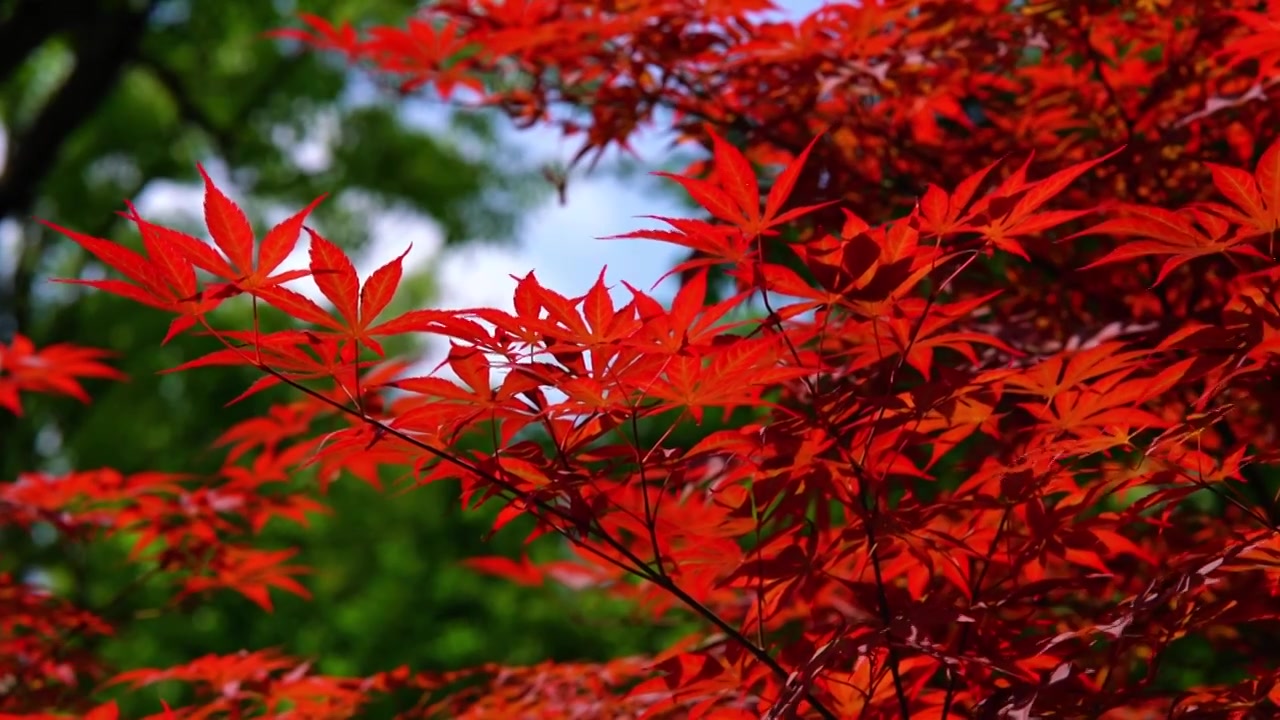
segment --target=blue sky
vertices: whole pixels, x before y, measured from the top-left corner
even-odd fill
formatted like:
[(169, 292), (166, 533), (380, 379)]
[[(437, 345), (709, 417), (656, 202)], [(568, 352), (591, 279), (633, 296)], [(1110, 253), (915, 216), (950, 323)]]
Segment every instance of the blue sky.
[[(510, 275), (522, 276), (533, 269), (542, 284), (570, 296), (582, 293), (595, 281), (602, 268), (607, 267), (606, 282), (620, 290), (622, 280), (647, 290), (669, 269), (681, 253), (680, 248), (651, 241), (600, 239), (661, 223), (640, 215), (682, 215), (690, 212), (677, 204), (673, 195), (653, 192), (653, 180), (637, 178), (625, 180), (602, 171), (591, 175), (575, 175), (569, 182), (565, 205), (552, 198), (524, 219), (515, 243), (499, 246), (474, 244), (443, 255), (435, 272), (441, 288), (440, 305), (447, 307), (482, 305), (508, 308), (515, 282)], [(512, 133), (507, 141), (528, 160), (566, 161), (578, 148), (560, 140), (558, 131), (539, 129)], [(666, 158), (661, 136), (651, 133), (636, 144), (644, 170), (656, 169)], [(394, 243), (381, 252), (395, 253)]]

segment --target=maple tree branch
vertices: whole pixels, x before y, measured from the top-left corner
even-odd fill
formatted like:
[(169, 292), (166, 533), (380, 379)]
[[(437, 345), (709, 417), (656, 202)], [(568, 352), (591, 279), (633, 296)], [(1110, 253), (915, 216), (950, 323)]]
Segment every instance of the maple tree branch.
[(876, 585), (879, 610), (887, 638), (886, 646), (888, 653), (889, 666), (900, 713), (903, 720), (910, 720), (910, 709), (900, 667), (900, 659), (896, 646), (892, 641), (892, 612), (887, 593), (887, 586), (883, 577), (882, 562), (879, 555), (877, 534), (874, 527), (878, 514), (878, 504), (873, 495), (869, 480), (864, 472), (857, 473), (860, 495), (873, 505), (869, 512), (869, 518), (864, 523), (872, 569)]
[[(878, 516), (879, 503), (865, 468), (844, 450), (857, 478), (860, 496), (866, 513), (864, 524), (873, 574), (876, 584), (879, 610), (886, 633), (891, 633), (892, 613), (889, 602), (878, 550), (878, 541), (874, 526)], [(911, 328), (906, 346), (899, 351), (898, 360), (887, 376), (883, 393), (886, 397), (891, 393), (898, 373), (904, 366), (907, 358), (914, 347), (929, 313), (946, 287), (979, 256), (975, 250), (948, 278), (931, 289), (924, 307)], [(890, 669), (901, 716), (905, 720), (910, 719), (910, 708), (900, 670), (900, 664), (896, 646), (890, 641), (888, 647)], [(878, 428), (887, 410), (887, 405), (882, 403), (864, 445), (863, 457), (868, 457)], [(935, 256), (934, 269), (938, 268), (938, 261)]]
[(664, 578), (666, 575), (656, 527), (656, 511), (649, 499), (649, 490), (645, 470), (644, 458), (640, 456), (640, 435), (638, 421), (638, 412), (633, 410), (630, 420), (637, 457), (638, 470), (640, 477), (640, 489), (643, 503), (644, 521), (648, 534), (654, 558), (653, 563), (658, 574)]
[[(592, 518), (585, 529), (588, 534), (593, 534), (635, 567), (629, 567), (586, 543), (584, 539), (552, 523), (552, 529), (575, 545), (605, 560), (628, 573), (652, 583), (673, 596), (735, 641), (784, 682), (790, 675), (765, 649), (758, 646), (717, 614), (670, 580), (667, 576), (658, 574), (628, 548), (601, 528), (596, 518)], [(542, 498), (521, 491), (511, 483), (453, 454), (435, 447), (300, 383), (264, 363), (256, 362), (241, 353), (245, 360), (258, 369), (316, 400), (367, 424), (379, 432), (396, 438), (439, 459), (472, 473), (497, 487), (538, 508), (543, 514), (555, 516), (575, 526), (581, 526), (581, 522), (565, 510)], [(811, 707), (825, 720), (839, 720), (810, 690), (806, 689), (804, 697)], [(219, 334), (206, 324), (206, 328), (221, 339)]]
[[(1014, 505), (1010, 503), (1006, 505), (991, 543), (988, 548), (982, 567), (972, 583), (970, 607), (978, 603), (980, 594), (988, 571), (992, 565), (996, 548), (1008, 524)], [(949, 678), (940, 715), (940, 720), (948, 720), (955, 693), (958, 687), (959, 673), (953, 671), (949, 673)], [(960, 637), (957, 645), (956, 658), (960, 657), (966, 651), (971, 635), (971, 630), (977, 621), (963, 624)]]

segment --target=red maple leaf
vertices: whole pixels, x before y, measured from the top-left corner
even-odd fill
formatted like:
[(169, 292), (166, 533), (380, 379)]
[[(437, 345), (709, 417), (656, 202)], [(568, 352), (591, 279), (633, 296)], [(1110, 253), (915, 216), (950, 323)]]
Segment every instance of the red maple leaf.
[(1136, 241), (1125, 243), (1084, 267), (1089, 269), (1134, 258), (1155, 255), (1169, 256), (1162, 265), (1155, 282), (1158, 286), (1174, 269), (1197, 257), (1227, 253), (1232, 253), (1268, 260), (1266, 256), (1247, 242), (1255, 236), (1232, 231), (1228, 221), (1219, 215), (1194, 208), (1173, 211), (1158, 207), (1122, 203), (1114, 209), (1123, 216), (1110, 218), (1066, 239), (1070, 239), (1088, 235), (1108, 235), (1140, 238)]
[(1211, 171), (1216, 187), (1234, 206), (1229, 206), (1218, 203), (1204, 203), (1200, 206), (1219, 214), (1242, 228), (1242, 239), (1265, 234), (1268, 238), (1268, 255), (1274, 255), (1274, 243), (1276, 230), (1280, 227), (1280, 139), (1270, 145), (1262, 154), (1253, 173), (1237, 168), (1211, 162), (1204, 163)]
[(110, 352), (60, 343), (37, 350), (32, 342), (23, 335), (16, 335), (7, 345), (0, 344), (0, 405), (19, 416), (23, 414), (19, 393), (24, 392), (37, 392), (67, 395), (88, 404), (89, 398), (77, 379), (83, 378), (96, 378), (124, 380), (126, 376), (101, 362)]

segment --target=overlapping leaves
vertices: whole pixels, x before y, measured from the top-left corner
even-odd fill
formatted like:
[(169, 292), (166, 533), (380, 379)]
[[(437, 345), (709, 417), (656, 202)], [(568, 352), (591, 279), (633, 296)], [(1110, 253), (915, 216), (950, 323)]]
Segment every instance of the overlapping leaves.
[[(1270, 242), (1276, 228), (1274, 108), (1243, 63), (1214, 64), (1218, 51), (1272, 66), (1268, 16), (1234, 2), (1073, 3), (893, 2), (834, 5), (795, 25), (744, 18), (760, 4), (539, 2), (438, 4), (405, 27), (362, 34), (312, 18), (305, 38), (447, 92), (462, 84), (525, 122), (542, 120), (552, 102), (582, 102), (582, 153), (621, 144), (661, 106), (675, 108), (683, 135), (706, 143), (712, 158), (695, 172), (669, 174), (710, 217), (662, 219), (670, 228), (631, 234), (688, 248), (683, 287), (669, 305), (629, 285), (617, 301), (602, 277), (580, 298), (544, 286), (533, 272), (517, 280), (511, 309), (416, 310), (379, 323), (402, 274), (402, 255), (363, 280), (339, 247), (311, 229), (307, 269), (279, 272), (302, 233), (306, 209), (256, 241), (240, 211), (206, 178), (206, 220), (213, 245), (137, 218), (146, 254), (64, 231), (126, 279), (83, 282), (178, 314), (171, 333), (200, 324), (218, 303), (247, 294), (302, 323), (285, 333), (213, 329), (226, 348), (189, 364), (251, 363), (268, 373), (251, 391), (288, 383), (306, 399), (233, 429), (234, 457), (216, 494), (182, 486), (117, 498), (162, 546), (182, 547), (192, 529), (213, 545), (233, 515), (298, 517), (303, 506), (264, 507), (254, 485), (310, 466), (369, 479), (391, 464), (426, 482), (461, 478), (465, 501), (500, 499), (499, 527), (525, 514), (566, 539), (570, 558), (540, 568), (524, 561), (482, 563), (487, 572), (614, 594), (657, 623), (696, 615), (709, 627), (653, 658), (436, 674), (395, 671), (370, 678), (358, 689), (272, 654), (252, 653), (125, 675), (137, 684), (178, 678), (210, 692), (205, 703), (178, 713), (268, 711), (276, 698), (320, 717), (319, 695), (352, 714), (366, 691), (466, 687), (431, 706), (452, 716), (723, 717), (1246, 717), (1275, 711), (1277, 658), (1244, 638), (1271, 632), (1275, 613), (1274, 494), (1252, 470), (1275, 459), (1274, 360), (1280, 316)], [(233, 549), (196, 568), (167, 557), (192, 593), (230, 587), (266, 605), (271, 587), (300, 592), (287, 552)], [(382, 336), (425, 332), (449, 339), (447, 366), (461, 382), (373, 363)], [(1195, 687), (1175, 688), (1159, 668), (1177, 664), (1185, 638), (1210, 645), (1217, 663), (1248, 653), (1247, 681), (1201, 675)], [(45, 513), (82, 503), (74, 477), (9, 503)], [(162, 524), (174, 495), (201, 509), (200, 522)], [(712, 268), (738, 281), (730, 298), (708, 305)], [(331, 310), (284, 286), (308, 276)], [(480, 431), (494, 450), (458, 451), (455, 439)], [(309, 420), (323, 416), (342, 427), (311, 438)], [(687, 441), (714, 413), (732, 421)], [(780, 169), (765, 192), (759, 168)], [(1191, 158), (1208, 161), (1200, 183)]]

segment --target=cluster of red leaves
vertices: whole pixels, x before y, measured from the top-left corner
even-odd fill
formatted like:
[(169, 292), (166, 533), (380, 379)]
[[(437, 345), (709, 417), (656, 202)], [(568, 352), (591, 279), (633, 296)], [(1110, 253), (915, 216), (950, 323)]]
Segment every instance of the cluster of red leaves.
[(22, 392), (67, 395), (87, 403), (90, 399), (78, 381), (82, 378), (124, 379), (122, 375), (102, 362), (109, 354), (102, 351), (65, 344), (54, 345), (37, 350), (28, 338), (17, 335), (6, 344), (0, 344), (0, 407), (20, 416), (24, 414), (20, 396)]
[[(602, 279), (577, 298), (520, 278), (513, 309), (418, 310), (381, 320), (402, 273), (398, 258), (362, 281), (341, 249), (312, 230), (307, 270), (276, 272), (299, 240), (309, 207), (256, 240), (242, 212), (206, 178), (205, 216), (213, 245), (137, 217), (145, 253), (58, 228), (127, 279), (83, 282), (176, 314), (170, 337), (199, 325), (226, 347), (183, 367), (245, 363), (265, 373), (250, 392), (285, 383), (303, 398), (230, 430), (225, 476), (205, 481), (103, 474), (24, 478), (2, 497), (10, 523), (54, 515), (66, 525), (137, 534), (187, 594), (228, 587), (269, 606), (268, 587), (303, 593), (284, 552), (253, 548), (252, 535), (269, 516), (299, 519), (314, 500), (259, 491), (310, 466), (375, 481), (380, 467), (407, 468), (418, 483), (460, 478), (467, 500), (501, 498), (501, 524), (526, 513), (570, 541), (575, 559), (548, 565), (481, 559), (476, 568), (530, 584), (548, 580), (625, 597), (657, 621), (674, 612), (701, 617), (708, 628), (655, 658), (427, 675), (400, 669), (360, 681), (311, 675), (308, 665), (265, 653), (199, 660), (181, 668), (129, 671), (116, 681), (136, 684), (179, 678), (207, 691), (205, 704), (169, 711), (178, 718), (244, 712), (349, 718), (372, 692), (405, 687), (425, 693), (414, 717), (1035, 718), (1273, 717), (1280, 709), (1280, 507), (1262, 467), (1277, 461), (1277, 330), (1280, 326), (1280, 269), (1271, 257), (1280, 214), (1280, 149), (1275, 136), (1279, 4), (1221, 0), (869, 2), (829, 6), (794, 24), (761, 16), (768, 3), (679, 0), (443, 0), (402, 28), (353, 29), (306, 17), (312, 31), (282, 33), (368, 62), (412, 87), (463, 88), (527, 124), (554, 122), (584, 139), (581, 160), (674, 110), (679, 139), (706, 143), (712, 158), (673, 176), (710, 217), (661, 219), (669, 227), (631, 234), (689, 248), (681, 289), (670, 306), (631, 286), (617, 302)], [(403, 376), (405, 364), (384, 359), (379, 337), (414, 334), (449, 338), (452, 380)], [(1160, 671), (1184, 637), (1205, 643), (1247, 678), (1179, 688)], [(238, 295), (302, 321), (299, 328), (275, 333), (211, 328), (207, 312)], [(667, 433), (643, 442), (638, 428), (661, 417), (701, 423), (707, 410), (746, 407), (755, 418), (682, 447)], [(0, 692), (0, 710), (46, 712), (50, 701), (27, 687)], [(284, 286), (305, 275), (314, 279), (332, 311)], [(491, 432), (494, 452), (455, 450), (459, 436)], [(65, 671), (32, 641), (29, 650), (46, 678)], [(732, 296), (708, 303), (709, 283), (732, 277)], [(312, 429), (319, 418), (345, 425), (320, 437)], [(764, 307), (763, 321), (740, 320), (750, 307)]]

